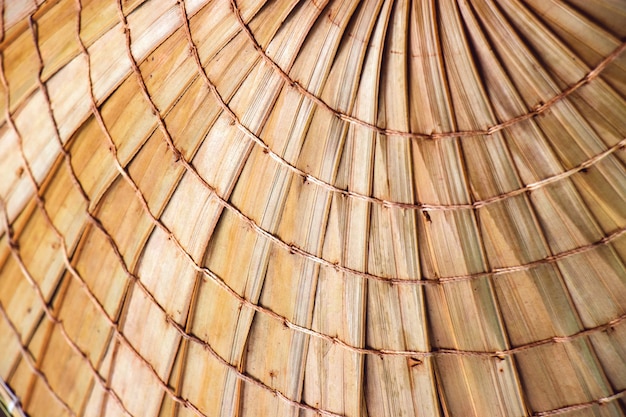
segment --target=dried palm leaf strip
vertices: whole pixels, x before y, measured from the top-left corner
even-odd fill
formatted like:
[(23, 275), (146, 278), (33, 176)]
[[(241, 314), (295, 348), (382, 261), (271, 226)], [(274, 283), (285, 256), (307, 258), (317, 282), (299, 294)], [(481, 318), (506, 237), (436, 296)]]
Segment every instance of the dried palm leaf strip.
[(279, 319), (282, 319), (280, 316)]
[[(197, 408), (187, 400), (178, 397), (174, 394), (172, 394), (171, 389), (165, 382), (161, 380), (158, 374), (154, 369), (151, 364), (147, 362), (125, 337), (119, 331), (116, 324), (110, 319), (109, 320), (111, 325), (117, 333), (119, 339), (123, 341), (125, 345), (131, 349), (134, 353), (150, 370), (160, 383), (163, 389), (170, 394), (173, 398), (187, 407), (189, 407), (201, 415), (203, 415)], [(273, 389), (263, 384), (257, 380), (240, 372), (237, 372), (237, 376), (248, 382), (258, 385), (263, 388), (272, 391), (276, 395), (292, 405), (299, 404), (299, 407), (305, 409), (314, 410), (324, 415), (330, 415), (335, 416), (339, 414), (331, 413), (308, 406), (292, 400), (287, 397), (279, 391)], [(124, 265), (123, 257), (116, 248), (116, 244), (115, 243), (104, 229), (101, 229), (107, 236), (112, 246), (116, 251), (117, 256), (124, 267), (126, 272), (151, 300), (156, 305), (167, 315), (166, 311), (161, 307), (157, 300), (153, 296), (134, 275), (132, 275)], [(101, 313), (108, 318), (108, 314), (100, 304), (99, 300), (92, 294), (90, 292), (84, 281), (73, 268), (70, 263), (66, 252), (65, 258), (68, 265), (74, 273), (73, 276), (77, 278), (81, 282), (81, 286), (88, 292), (90, 296), (101, 310)], [(232, 365), (222, 358), (207, 344), (203, 342), (203, 347), (211, 351), (212, 355), (216, 357), (223, 364), (227, 365), (227, 368), (234, 369)], [(47, 215), (45, 214), (50, 226), (54, 229), (64, 245), (63, 238)], [(78, 350), (79, 354), (86, 359), (86, 355), (80, 351), (71, 339), (67, 339), (72, 342), (70, 344)], [(94, 224), (102, 228), (98, 220), (88, 213)], [(118, 166), (121, 171), (126, 174), (126, 178), (132, 181), (126, 172), (117, 161)], [(92, 93), (92, 103), (94, 107), (94, 110), (97, 114), (97, 107)], [(69, 154), (64, 149), (65, 160), (69, 163)], [(142, 196), (142, 201), (149, 212), (148, 204)], [(43, 295), (42, 293), (40, 297), (42, 304), (46, 305)], [(118, 400), (119, 404), (123, 406), (122, 402), (116, 394), (113, 396)], [(84, 198), (88, 200), (84, 190), (80, 189)], [(33, 177), (31, 176), (34, 186), (38, 187)], [(43, 201), (39, 197), (38, 202), (43, 206)], [(109, 392), (114, 392), (105, 386), (104, 388)], [(70, 172), (73, 172), (71, 165), (69, 165)], [(76, 180), (76, 184), (80, 187), (80, 183)], [(33, 280), (33, 284), (38, 288), (37, 284)], [(111, 138), (111, 142), (114, 150), (114, 145)], [(45, 208), (42, 208), (43, 212), (46, 213)], [(60, 323), (57, 318), (55, 323)], [(57, 130), (57, 138), (60, 140)], [(136, 185), (135, 186), (136, 190), (139, 190)], [(75, 180), (75, 174), (73, 174), (74, 178)], [(102, 381), (102, 379), (97, 380)]]
[[(109, 393), (127, 415), (133, 416), (125, 407), (117, 394), (107, 386), (104, 379), (93, 366), (87, 356), (67, 333), (62, 323), (50, 309), (47, 304), (46, 299), (35, 279), (30, 274), (17, 249), (17, 244), (13, 239), (4, 201), (0, 199), (5, 219), (5, 231), (10, 249), (18, 263), (24, 275), (35, 291), (46, 315), (51, 322), (58, 326), (68, 344), (80, 357), (86, 361), (95, 380), (102, 384), (104, 391)], [(117, 329), (117, 325), (109, 316), (107, 311), (89, 289), (83, 278), (77, 272), (71, 263), (63, 234), (57, 228), (48, 214), (42, 198), (37, 191), (35, 195), (36, 201), (48, 225), (52, 229), (60, 243), (67, 269), (73, 277), (77, 279), (85, 292), (100, 311), (102, 315), (108, 319), (112, 328), (116, 330), (119, 338), (126, 341), (127, 346), (134, 351), (133, 347)], [(39, 189), (31, 169), (23, 152), (21, 137), (9, 114), (7, 114), (7, 121), (15, 132), (18, 138), (18, 145), (24, 161), (27, 174), (34, 188)], [(70, 172), (74, 172), (70, 163), (69, 153), (62, 146), (63, 159), (69, 167)], [(72, 175), (74, 184), (81, 192), (84, 198), (88, 200), (85, 193), (75, 175)], [(88, 217), (95, 226), (101, 228), (100, 222), (88, 212)], [(3, 71), (0, 71), (3, 83), (8, 91), (8, 85)], [(72, 416), (76, 414), (65, 402), (61, 401)], [(135, 352), (138, 358), (143, 359), (139, 352)], [(145, 293), (150, 297), (151, 293), (145, 288)], [(56, 396), (58, 395), (50, 387), (51, 392)], [(119, 260), (124, 258), (118, 253)], [(60, 140), (57, 129), (57, 140)], [(111, 239), (112, 247), (116, 247)], [(146, 366), (151, 367), (147, 361)], [(165, 383), (164, 388), (169, 388)], [(45, 91), (45, 86), (41, 89)], [(189, 404), (192, 408), (194, 404)], [(184, 403), (183, 399), (179, 400)]]
[[(495, 201), (526, 192), (573, 174), (589, 167), (609, 153), (612, 153), (624, 147), (625, 143), (624, 139), (603, 152), (574, 168), (570, 169), (563, 173), (531, 183), (514, 191), (474, 202), (470, 204), (455, 204), (412, 203), (400, 202), (387, 199), (382, 199), (361, 193), (340, 189), (332, 184), (301, 170), (272, 150), (262, 139), (243, 124), (222, 97), (212, 81), (208, 78), (198, 56), (196, 60), (200, 72), (211, 90), (215, 95), (223, 109), (234, 121), (239, 128), (256, 143), (274, 160), (308, 181), (343, 195), (385, 205), (386, 207), (417, 208), (440, 210), (463, 208), (477, 208)], [(524, 118), (511, 123), (505, 122), (506, 126), (475, 131), (465, 134), (461, 132), (453, 132), (438, 134), (428, 138), (432, 139), (484, 135), (488, 136), (516, 124), (520, 121), (529, 119), (543, 112), (559, 101), (575, 91), (586, 83), (591, 81), (626, 48), (626, 42), (616, 49), (582, 79), (536, 109), (537, 113), (524, 114)], [(255, 49), (262, 51), (261, 47), (254, 41)], [(393, 132), (392, 136), (403, 136), (398, 132)], [(197, 55), (197, 49), (193, 44), (194, 55)], [(381, 133), (391, 133), (383, 131), (372, 129)], [(194, 44), (190, 37), (190, 43)], [(287, 73), (283, 76), (288, 78)]]
[[(64, 399), (53, 389), (44, 373), (39, 368), (32, 354), (24, 344), (20, 340), (19, 347), (20, 355), (32, 372), (33, 376), (37, 376), (50, 394), (59, 405), (60, 408), (66, 410), (70, 416), (76, 416), (76, 413), (72, 410)], [(19, 331), (9, 317), (4, 306), (0, 302), (0, 313), (7, 324), (13, 335), (19, 341), (21, 337)], [(24, 416), (22, 409), (21, 402), (16, 402), (16, 409), (20, 411), (20, 415)]]
[[(383, 350), (378, 351), (371, 349), (366, 349), (350, 348), (353, 350), (360, 353), (379, 354), (398, 354), (410, 356), (410, 355), (417, 356), (433, 356), (441, 354), (467, 354), (472, 355), (477, 354), (481, 355), (481, 352), (462, 352), (455, 351), (427, 352), (405, 352), (389, 351), (387, 352)], [(595, 331), (605, 330), (621, 322), (626, 317), (621, 317), (620, 319), (597, 329), (592, 329), (573, 336), (563, 338), (559, 337), (551, 338), (553, 339), (535, 343), (538, 345), (545, 343), (558, 343), (570, 340), (575, 337), (579, 337)], [(205, 348), (211, 348), (205, 342), (190, 335), (186, 335), (182, 329), (183, 337), (186, 337), (199, 343)], [(509, 352), (498, 352), (501, 354), (511, 354), (526, 348), (527, 347), (520, 347), (513, 349)], [(179, 326), (178, 324), (173, 322), (168, 317), (168, 321), (177, 327)], [(490, 352), (482, 352), (489, 355), (493, 355)], [(107, 315), (106, 311), (102, 310), (102, 314)], [(332, 343), (339, 343), (334, 338)], [(94, 302), (99, 302), (96, 298)], [(82, 356), (86, 357), (83, 352)], [(255, 307), (259, 308), (261, 307), (255, 306)], [(85, 285), (85, 287), (89, 291)]]
[[(526, 381), (551, 378), (557, 382), (547, 389), (537, 390), (531, 383), (525, 386), (531, 408), (537, 410), (553, 409), (564, 405), (573, 400), (583, 401), (612, 392), (600, 363), (588, 355), (594, 353), (592, 347), (579, 342), (567, 348), (567, 354), (579, 357), (575, 365), (560, 365), (551, 359), (557, 350), (540, 349), (517, 356), (521, 374)], [(507, 4), (500, 8), (488, 1), (474, 3), (475, 12), (481, 16), (492, 41), (495, 45), (494, 51), (507, 66), (509, 76), (520, 97), (527, 102), (549, 96), (560, 89), (560, 77), (564, 77), (562, 82), (566, 83), (585, 71), (581, 66), (572, 74), (562, 75), (557, 68), (553, 74), (549, 69), (530, 70), (536, 67), (536, 60), (522, 40), (515, 36), (512, 25), (527, 26), (533, 17), (525, 13), (523, 6)], [(531, 195), (533, 210), (542, 221), (539, 236), (543, 236), (543, 246), (550, 254), (587, 244), (601, 236), (606, 236), (610, 230), (602, 230), (596, 221), (578, 201), (578, 190), (565, 180), (558, 188), (550, 187)], [(536, 120), (551, 150), (545, 156), (554, 155), (547, 167), (559, 172), (585, 159), (605, 145), (598, 134), (580, 119), (580, 115), (569, 102), (561, 102), (555, 106), (549, 116)], [(583, 254), (555, 264), (557, 277), (563, 284), (559, 286), (571, 300), (570, 326), (592, 326), (608, 316), (612, 318), (621, 313), (609, 296), (603, 311), (598, 312), (593, 302), (589, 307), (582, 307), (580, 297), (571, 281), (578, 274), (588, 279), (594, 274), (580, 272), (580, 265), (589, 262)], [(612, 281), (611, 289), (618, 293), (622, 290), (613, 277), (623, 267), (612, 261), (611, 246), (604, 246), (593, 252), (599, 263), (607, 265), (607, 277), (597, 276), (596, 282)], [(551, 38), (541, 25), (537, 25), (533, 30), (544, 54), (567, 54), (566, 49)], [(575, 378), (579, 381), (568, 388), (568, 395), (561, 393), (564, 387), (558, 377), (562, 374), (566, 374), (568, 382)], [(555, 212), (552, 206), (564, 207), (571, 206), (576, 200), (575, 207), (582, 207), (574, 213), (564, 209), (556, 216), (548, 215)], [(554, 327), (554, 319), (544, 319), (537, 325)], [(544, 297), (543, 305), (554, 305), (555, 297)], [(576, 264), (577, 273), (573, 275), (568, 263)], [(506, 20), (506, 14), (517, 12), (516, 18)], [(575, 216), (587, 216), (584, 222), (575, 220)], [(606, 293), (607, 283), (597, 289)], [(503, 42), (502, 33), (506, 34), (507, 41)], [(576, 126), (564, 131), (565, 126)], [(604, 86), (598, 83), (598, 92)], [(500, 241), (499, 246), (507, 244)]]
[[(244, 214), (230, 203), (217, 195), (220, 200), (220, 204), (224, 204), (229, 208), (239, 217), (251, 226), (254, 230), (281, 246), (290, 251), (327, 266), (341, 271), (375, 280), (380, 280), (398, 284), (416, 283), (418, 285), (429, 285), (429, 281), (425, 281), (420, 279), (404, 279), (400, 280), (392, 278), (366, 273), (341, 266), (320, 258), (313, 254), (295, 246), (284, 242), (272, 234), (263, 229), (251, 219)], [(224, 106), (226, 111), (237, 121), (236, 117), (227, 106), (206, 74), (197, 54), (197, 50), (191, 39), (188, 40), (192, 43), (191, 47), (202, 75), (212, 92), (219, 98), (220, 104)], [(181, 161), (213, 194), (217, 191), (199, 175), (193, 165), (183, 158)], [(523, 265), (517, 266), (520, 268), (526, 268), (541, 262), (551, 262), (552, 256), (547, 258)], [(624, 231), (621, 229), (603, 240), (597, 242), (597, 244), (603, 244), (606, 239), (611, 240), (619, 236)], [(461, 280), (471, 278), (472, 274), (449, 277), (451, 281)], [(468, 204), (450, 205), (451, 207), (468, 208), (475, 208), (473, 202)], [(543, 185), (540, 180), (536, 185), (532, 184), (528, 185), (528, 191), (535, 189)], [(593, 158), (586, 162), (581, 163), (579, 171), (585, 168), (589, 164), (596, 160)], [(612, 153), (622, 148), (624, 144), (624, 139), (619, 145), (611, 148)], [(487, 201), (474, 203), (479, 207), (493, 201), (487, 199)], [(512, 269), (502, 268), (495, 271), (497, 273), (504, 273)], [(449, 205), (438, 205), (434, 206), (440, 209)], [(553, 255), (554, 256), (568, 256), (566, 253)], [(488, 272), (476, 274), (476, 276), (484, 276)], [(448, 277), (441, 277), (439, 281), (446, 281)], [(575, 168), (567, 172), (573, 174), (577, 168)], [(516, 195), (522, 191), (514, 191), (510, 193)], [(498, 201), (500, 197), (494, 197), (494, 201)], [(570, 176), (563, 172), (563, 176)], [(547, 184), (553, 181), (547, 180)], [(602, 159), (598, 154), (597, 158)], [(251, 131), (249, 134), (254, 135)], [(385, 204), (392, 204), (388, 202)]]
[(580, 88), (594, 79), (626, 49), (626, 43), (622, 43), (601, 61), (597, 66), (578, 81), (527, 113), (512, 118), (504, 122), (492, 125), (485, 129), (476, 130), (424, 133), (413, 132), (383, 128), (374, 124), (354, 117), (336, 110), (296, 81), (292, 80), (288, 73), (283, 70), (265, 51), (257, 41), (241, 15), (237, 6), (236, 0), (231, 0), (231, 8), (243, 30), (250, 39), (254, 47), (266, 62), (284, 78), (286, 84), (323, 108), (334, 114), (338, 118), (351, 123), (362, 125), (379, 133), (388, 136), (397, 136), (415, 138), (431, 139), (450, 138), (468, 136), (489, 135), (525, 120), (533, 118), (542, 113)]
[[(203, 272), (214, 279), (218, 280), (223, 288), (227, 288), (232, 295), (237, 297), (239, 301), (260, 312), (264, 312), (269, 315), (272, 311), (251, 303), (243, 298), (237, 293), (229, 287), (224, 284), (220, 279), (204, 268), (200, 267), (196, 264), (195, 266), (198, 270)], [(367, 349), (361, 349), (354, 347), (360, 352), (378, 354), (391, 354), (400, 353), (408, 356), (413, 355), (419, 356), (421, 355), (428, 356), (428, 352), (412, 351), (406, 351), (406, 352), (382, 349), (383, 350)], [(300, 331), (306, 331), (323, 338), (322, 334), (316, 333), (288, 321), (285, 317), (273, 314), (275, 318), (284, 322), (287, 326)], [(536, 265), (540, 262), (536, 262), (532, 264), (507, 268), (503, 268), (491, 273), (498, 274), (520, 270), (531, 265)], [(160, 225), (168, 235), (175, 239), (180, 250), (188, 256), (183, 248), (169, 229), (162, 224)], [(473, 275), (440, 279), (441, 282), (453, 281), (467, 279), (471, 279)], [(588, 250), (597, 245), (595, 244), (586, 247), (580, 248), (576, 251), (569, 251), (561, 256), (568, 256), (574, 253), (577, 253), (582, 250)], [(621, 235), (620, 231), (614, 235), (606, 238), (596, 244), (603, 244)], [(391, 280), (383, 277), (383, 280), (398, 284), (406, 282), (406, 280)], [(423, 284), (436, 284), (436, 282), (428, 281), (424, 281)], [(552, 261), (560, 258), (558, 255), (546, 261)], [(558, 338), (548, 340), (545, 342), (562, 340)], [(336, 339), (330, 338), (335, 343), (341, 343)], [(126, 172), (120, 165), (119, 169), (123, 172)], [(145, 203), (146, 210), (149, 210), (147, 203)], [(153, 215), (154, 221), (159, 222)], [(466, 351), (471, 354), (476, 352)], [(418, 281), (415, 283), (422, 283), (422, 281)], [(454, 350), (448, 352), (453, 354)], [(194, 262), (190, 256), (190, 261)], [(138, 187), (134, 187), (138, 190)]]

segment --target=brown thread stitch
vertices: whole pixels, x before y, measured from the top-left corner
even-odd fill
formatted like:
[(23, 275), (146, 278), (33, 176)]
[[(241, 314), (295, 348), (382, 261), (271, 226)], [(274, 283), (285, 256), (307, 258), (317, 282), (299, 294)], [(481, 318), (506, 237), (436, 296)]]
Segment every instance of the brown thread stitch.
[[(593, 165), (602, 159), (620, 149), (626, 142), (626, 138), (611, 147), (581, 163), (576, 167), (566, 171), (524, 186), (514, 190), (471, 203), (461, 204), (405, 203), (387, 200), (339, 188), (298, 168), (274, 152), (264, 141), (241, 122), (238, 117), (225, 101), (213, 83), (208, 77), (200, 61), (196, 46), (192, 41), (187, 17), (186, 30), (189, 40), (190, 48), (200, 72), (207, 85), (218, 101), (224, 112), (230, 116), (238, 128), (261, 148), (264, 153), (268, 155), (280, 165), (309, 181), (327, 190), (349, 197), (382, 205), (388, 207), (396, 207), (405, 209), (436, 210), (472, 209), (479, 208), (498, 201), (530, 191), (534, 191), (555, 181), (568, 177)], [(594, 71), (600, 72), (604, 67), (599, 66)]]
[[(18, 264), (23, 275), (35, 292), (38, 299), (42, 304), (42, 309), (47, 318), (52, 322), (56, 324), (60, 322), (51, 311), (39, 286), (26, 267), (19, 253), (18, 245), (14, 239), (8, 217), (4, 200), (0, 197), (0, 209), (2, 209), (6, 231), (6, 235), (9, 249)], [(22, 342), (19, 332), (10, 319), (2, 306), (3, 315), (14, 332), (17, 339), (21, 347), (21, 353), (31, 369), (37, 376), (39, 376), (48, 390), (72, 416), (76, 416), (75, 412), (69, 406), (51, 386), (45, 374), (38, 368), (26, 346)], [(66, 337), (65, 332), (62, 336)]]
[(594, 400), (578, 404), (570, 405), (555, 409), (546, 411), (533, 413), (533, 416), (550, 416), (559, 414), (567, 412), (579, 410), (591, 407), (595, 405), (600, 405), (607, 404), (618, 399), (622, 397), (626, 394), (626, 390), (621, 390), (614, 394), (609, 396), (604, 397)]
[[(340, 415), (312, 407), (292, 400), (288, 398), (282, 393), (239, 371), (216, 353), (209, 344), (205, 343), (202, 346), (207, 350), (219, 361), (235, 372), (239, 377), (264, 389), (271, 391), (274, 395), (279, 397), (293, 405), (311, 411), (315, 411), (324, 415), (340, 417)], [(182, 399), (172, 394), (172, 390), (162, 381), (152, 366), (142, 357), (119, 331), (115, 328), (118, 339), (122, 340), (131, 350), (150, 370), (161, 384), (164, 389), (178, 402), (202, 415), (202, 413), (192, 404), (188, 400)], [(158, 306), (168, 319), (172, 320), (167, 313), (159, 303), (155, 300), (153, 296), (134, 275), (131, 274), (126, 267), (122, 257), (114, 242), (106, 230), (102, 229), (102, 232), (108, 237), (109, 241), (113, 248), (118, 259), (121, 263), (127, 274), (136, 281), (138, 285), (146, 294), (155, 305)], [(99, 117), (99, 121), (103, 123), (92, 94), (92, 102), (93, 108)], [(119, 170), (123, 171), (127, 179), (131, 179), (126, 172), (117, 161)], [(101, 226), (100, 222), (93, 217), (94, 224)], [(145, 199), (142, 199), (143, 203), (147, 206)], [(88, 288), (84, 284), (84, 288), (89, 292)], [(76, 277), (85, 284), (79, 276)], [(86, 51), (83, 44), (83, 52), (87, 52)], [(71, 174), (75, 175), (72, 170)]]
[(384, 128), (349, 115), (333, 108), (327, 103), (293, 79), (275, 62), (268, 56), (266, 52), (258, 43), (249, 27), (243, 19), (239, 11), (236, 0), (231, 0), (231, 9), (243, 31), (249, 39), (253, 46), (261, 55), (264, 61), (274, 69), (285, 80), (286, 84), (321, 107), (332, 113), (338, 118), (353, 124), (360, 125), (385, 135), (427, 139), (434, 139), (485, 135), (487, 136), (525, 120), (532, 118), (544, 112), (580, 88), (594, 79), (613, 61), (626, 49), (626, 42), (622, 43), (581, 79), (544, 103), (525, 114), (520, 115), (482, 130), (433, 133), (429, 134), (408, 132)]
[[(31, 371), (40, 378), (43, 384), (51, 394), (55, 400), (59, 402), (64, 409), (72, 416), (76, 416), (76, 414), (69, 406), (51, 386), (46, 376), (37, 366), (28, 348), (23, 343), (19, 331), (8, 315), (2, 303), (0, 301), (0, 313), (10, 328), (13, 335), (18, 341), (20, 354), (24, 359)], [(18, 404), (20, 411), (22, 408), (20, 404)]]
[[(89, 365), (95, 375), (99, 375), (87, 357), (69, 336), (65, 330), (63, 325), (50, 310), (45, 299), (39, 287), (28, 271), (19, 254), (17, 242), (14, 241), (11, 235), (10, 224), (4, 201), (0, 199), (0, 205), (3, 210), (6, 223), (6, 231), (11, 252), (20, 266), (24, 275), (29, 283), (34, 289), (43, 308), (46, 315), (54, 324), (59, 326), (62, 335), (71, 348), (80, 356), (87, 359)], [(8, 105), (6, 111), (6, 118), (7, 122), (16, 135), (20, 154), (24, 162), (26, 173), (35, 191), (35, 197), (37, 205), (41, 211), (47, 224), (53, 231), (59, 240), (61, 249), (64, 255), (64, 259), (67, 269), (76, 277), (77, 273), (71, 264), (65, 240), (62, 235), (53, 223), (46, 210), (44, 201), (40, 194), (39, 186), (29, 165), (23, 150), (23, 142), (20, 134), (12, 119)], [(0, 73), (0, 78), (6, 91), (6, 100), (8, 101), (9, 88), (2, 65)], [(96, 302), (95, 305), (101, 307), (101, 311), (107, 319), (111, 320), (102, 306)], [(86, 284), (82, 279), (78, 278), (84, 288)], [(89, 290), (85, 292), (95, 298)], [(126, 411), (125, 407), (120, 403), (121, 408)], [(68, 412), (74, 413), (73, 409)]]
[[(67, 268), (79, 282), (86, 293), (94, 304), (116, 332), (119, 339), (158, 377), (154, 368), (136, 350), (117, 328), (117, 323), (110, 319), (104, 308), (93, 294), (89, 290), (85, 282), (71, 264), (66, 246), (62, 235), (53, 223), (46, 210), (43, 200), (39, 194), (39, 188), (36, 182), (21, 148), (21, 136), (9, 116), (9, 122), (17, 134), (21, 152), (29, 174), (32, 183), (37, 191), (36, 196), (38, 205), (41, 210), (48, 225), (54, 232), (61, 242)], [(103, 385), (103, 389), (113, 397), (121, 408), (129, 415), (130, 414), (115, 392), (106, 385), (106, 381), (100, 376), (86, 356), (67, 334), (61, 322), (48, 310), (46, 310), (47, 314), (55, 324), (58, 324), (66, 341), (87, 363), (97, 380)], [(112, 244), (112, 248), (120, 260), (121, 256), (119, 250), (112, 240), (111, 236), (104, 229), (99, 220), (94, 217), (90, 212), (86, 212), (92, 223), (101, 230)], [(74, 176), (74, 184), (78, 184), (79, 190), (88, 203), (89, 201), (85, 193), (77, 179), (69, 162), (69, 153), (63, 149), (69, 168), (71, 175)], [(144, 291), (151, 301), (158, 305), (151, 293), (144, 288)], [(40, 299), (45, 308), (48, 308), (42, 293)], [(12, 248), (16, 248), (17, 244), (10, 239), (9, 243)], [(31, 285), (36, 285), (36, 290), (41, 293), (35, 281), (31, 278)], [(186, 400), (174, 397), (173, 399), (185, 404)], [(20, 258), (21, 264), (25, 273), (29, 273)], [(193, 404), (189, 404), (189, 407), (194, 410)], [(142, 283), (137, 284), (143, 288)], [(162, 383), (164, 387), (167, 388), (166, 384)], [(32, 33), (36, 37), (36, 31)], [(6, 78), (2, 80), (6, 84)], [(58, 134), (56, 139), (60, 140)], [(124, 262), (121, 266), (125, 267)], [(48, 99), (48, 107), (50, 103)], [(129, 274), (131, 278), (134, 276)]]
[[(507, 269), (502, 269), (496, 272), (502, 273), (507, 272)], [(255, 305), (248, 302), (247, 304), (250, 306), (255, 306), (256, 308), (254, 309), (258, 309), (258, 306)], [(454, 277), (453, 280), (457, 280), (463, 277)], [(285, 319), (279, 316), (276, 318), (281, 319)], [(290, 326), (288, 327), (297, 328), (296, 326), (295, 326)], [(407, 352), (411, 354), (418, 352)], [(307, 329), (301, 329), (303, 331)], [(600, 243), (605, 243), (601, 241)], [(208, 271), (204, 271), (205, 273)], [(260, 311), (262, 310), (258, 310), (256, 311)], [(168, 233), (171, 234), (171, 232)]]
[[(119, 252), (116, 254), (119, 255)], [(54, 117), (53, 120), (54, 122)], [(40, 81), (41, 81), (41, 80), (40, 79)], [(97, 109), (97, 108), (96, 107), (96, 109)], [(5, 212), (5, 214), (6, 214), (6, 213)]]
[[(286, 250), (295, 253), (312, 261), (345, 273), (351, 274), (374, 280), (403, 285), (411, 284), (422, 285), (429, 285), (441, 282), (451, 282), (487, 276), (492, 272), (487, 272), (429, 280), (415, 279), (401, 279), (379, 276), (352, 269), (326, 260), (304, 250), (294, 245), (290, 245), (271, 233), (265, 230), (218, 194), (216, 189), (206, 182), (189, 162), (183, 156), (182, 161), (186, 169), (191, 170), (195, 177), (199, 179), (208, 190), (218, 198), (220, 204), (229, 209), (254, 230)], [(191, 36), (188, 18), (184, 15), (185, 28), (190, 46), (200, 73), (210, 89), (216, 97), (224, 110), (236, 121), (236, 117), (220, 96), (215, 85), (211, 82), (202, 66), (196, 47)], [(506, 273), (531, 268), (539, 264), (562, 258), (568, 254), (579, 253), (575, 250), (565, 252), (520, 266), (497, 269), (495, 273)], [(579, 166), (584, 168), (606, 156), (608, 153), (602, 153)], [(578, 249), (581, 251), (587, 250), (592, 247), (588, 245)], [(611, 153), (620, 147), (616, 145), (610, 149)], [(626, 228), (618, 230), (618, 237)], [(477, 207), (487, 203), (476, 202)], [(574, 171), (567, 174), (558, 174), (566, 176), (572, 175)], [(474, 208), (473, 204), (462, 208)], [(530, 185), (538, 187), (540, 182)], [(522, 194), (527, 190), (515, 192)], [(619, 144), (623, 145), (624, 140)]]
[[(315, 335), (314, 331), (291, 324), (283, 317), (272, 314), (271, 310), (266, 310), (246, 300), (224, 284), (222, 280), (206, 268), (200, 267), (197, 265), (171, 232), (166, 227), (150, 214), (152, 218), (156, 221), (158, 226), (164, 230), (179, 249), (183, 255), (187, 257), (192, 262), (194, 262), (196, 269), (211, 278), (221, 287), (237, 298), (240, 302), (257, 311), (262, 312), (286, 323), (290, 327), (307, 333), (311, 335)], [(604, 244), (608, 240), (602, 240), (595, 245), (591, 245), (560, 254), (528, 265), (526, 267), (536, 264), (553, 261), (568, 255), (590, 249), (598, 244)], [(457, 281), (467, 279), (471, 277), (488, 275), (491, 273), (483, 273), (479, 275), (444, 278), (440, 281)], [(501, 268), (494, 273), (500, 274), (521, 268), (517, 266), (512, 268)], [(145, 204), (142, 204), (148, 213), (150, 211)], [(290, 245), (290, 249), (293, 251), (298, 249)], [(140, 193), (135, 184), (133, 188)], [(430, 284), (435, 284), (435, 282), (426, 281)], [(619, 234), (609, 237), (612, 238), (617, 237)], [(397, 280), (400, 282), (405, 282), (405, 280)], [(390, 279), (383, 278), (386, 282)], [(369, 350), (367, 352), (375, 353)], [(411, 354), (416, 352), (407, 352)], [(138, 196), (143, 199), (141, 195)]]

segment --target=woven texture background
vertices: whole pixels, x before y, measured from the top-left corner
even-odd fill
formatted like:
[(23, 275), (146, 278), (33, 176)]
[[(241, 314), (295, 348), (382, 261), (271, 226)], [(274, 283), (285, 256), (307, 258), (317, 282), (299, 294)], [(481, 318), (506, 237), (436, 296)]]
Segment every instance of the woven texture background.
[(19, 398), (14, 414), (33, 416), (540, 416), (625, 416), (626, 405), (626, 2), (619, 0), (263, 1), (259, 0), (2, 1), (2, 37), (0, 45), (0, 370), (5, 402)]

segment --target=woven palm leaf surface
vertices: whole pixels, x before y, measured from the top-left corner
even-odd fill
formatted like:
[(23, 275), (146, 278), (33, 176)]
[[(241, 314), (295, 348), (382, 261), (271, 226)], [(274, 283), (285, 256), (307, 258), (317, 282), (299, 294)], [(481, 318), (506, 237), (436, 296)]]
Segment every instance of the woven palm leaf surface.
[(78, 0), (39, 1), (3, 1), (0, 86), (0, 371), (4, 404), (13, 415), (48, 416), (624, 416), (626, 407), (626, 2), (619, 0), (395, 0), (250, 0), (130, 1)]

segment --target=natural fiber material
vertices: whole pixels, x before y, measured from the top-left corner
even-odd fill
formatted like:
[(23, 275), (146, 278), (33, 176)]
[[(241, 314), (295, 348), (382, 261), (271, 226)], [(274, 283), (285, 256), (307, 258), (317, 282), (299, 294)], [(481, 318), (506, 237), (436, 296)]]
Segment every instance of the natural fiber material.
[(540, 416), (625, 416), (626, 408), (626, 2), (619, 0), (417, 0), (409, 1), (87, 0), (2, 2), (0, 97), (0, 399), (15, 416)]

